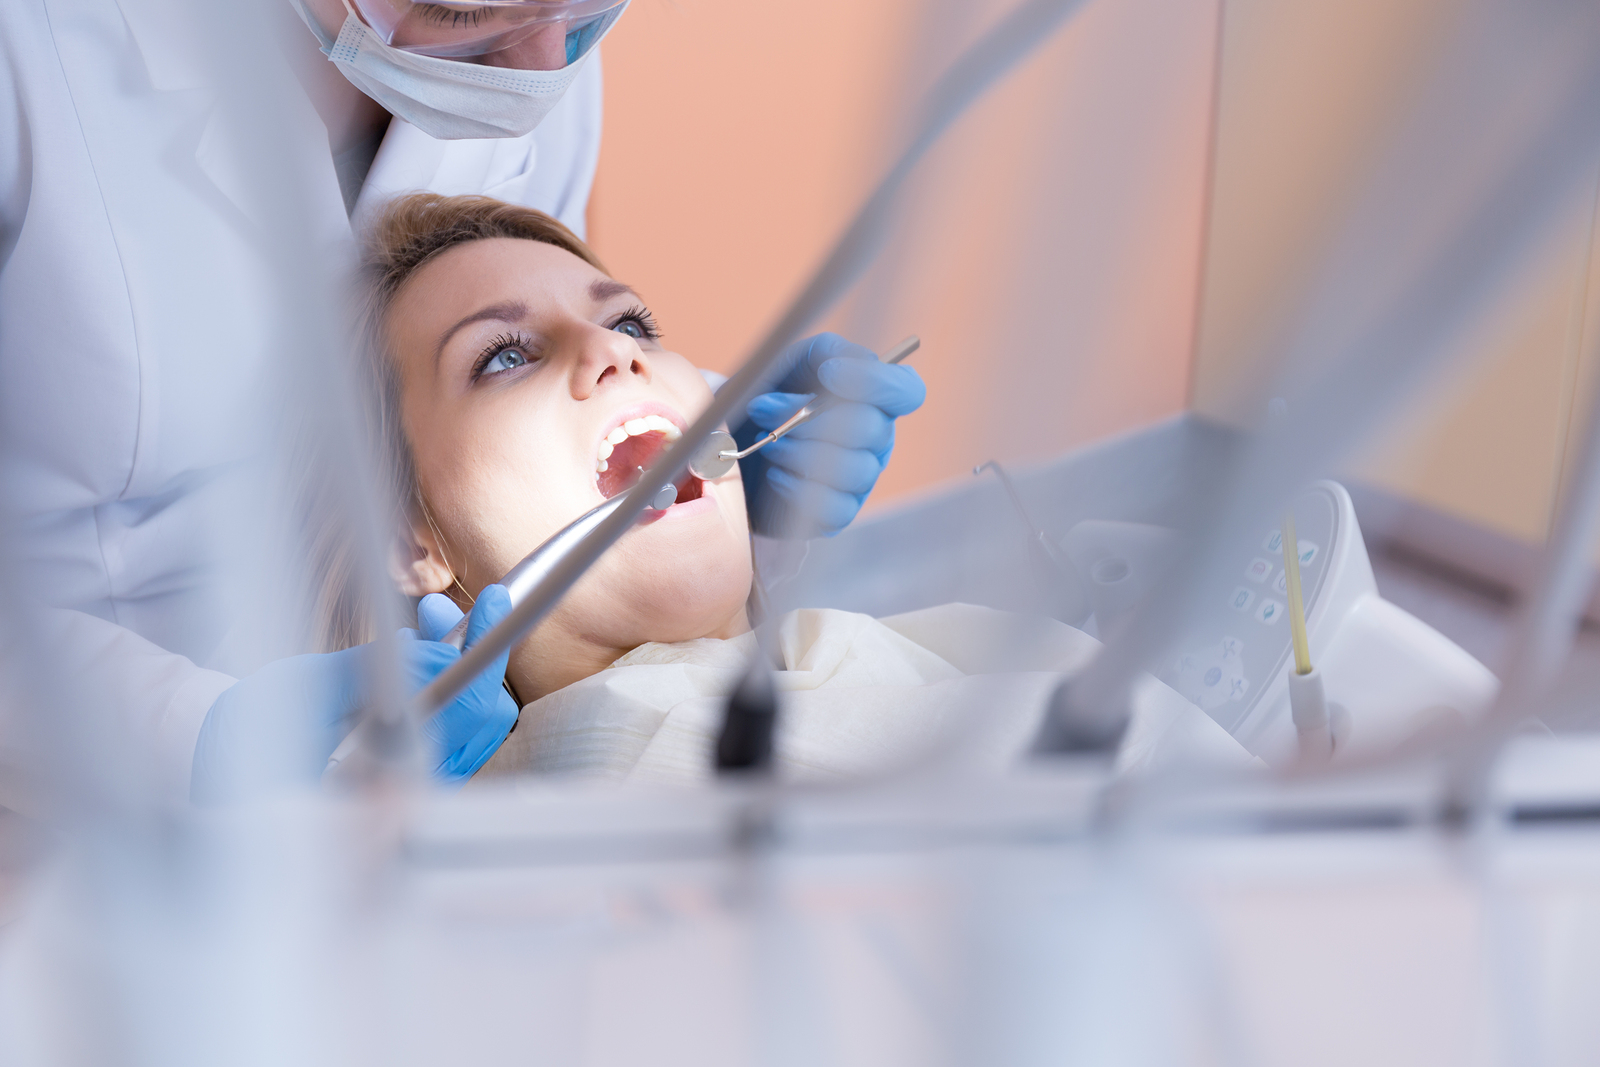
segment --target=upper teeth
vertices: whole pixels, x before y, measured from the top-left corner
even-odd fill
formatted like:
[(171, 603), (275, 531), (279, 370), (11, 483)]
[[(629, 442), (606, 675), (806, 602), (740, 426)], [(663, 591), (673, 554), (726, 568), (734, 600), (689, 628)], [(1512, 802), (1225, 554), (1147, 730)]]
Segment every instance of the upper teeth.
[(598, 446), (596, 467), (597, 473), (604, 472), (608, 469), (608, 460), (617, 445), (621, 443), (629, 437), (654, 432), (661, 432), (669, 442), (678, 439), (682, 432), (670, 420), (658, 415), (648, 415), (643, 417), (629, 420), (613, 429)]

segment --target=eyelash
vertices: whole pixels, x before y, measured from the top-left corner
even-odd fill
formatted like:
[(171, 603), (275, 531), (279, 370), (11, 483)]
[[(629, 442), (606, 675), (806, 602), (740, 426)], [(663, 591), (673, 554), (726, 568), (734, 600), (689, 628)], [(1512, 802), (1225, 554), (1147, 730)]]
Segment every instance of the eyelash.
[(420, 9), (424, 18), (441, 26), (447, 24), (451, 28), (456, 28), (464, 23), (473, 27), (479, 25), (488, 8), (458, 9), (436, 4), (419, 4), (415, 6)]
[(519, 333), (500, 334), (491, 340), (481, 352), (474, 363), (471, 373), (471, 379), (474, 383), (481, 378), (487, 365), (498, 355), (507, 350), (515, 350), (521, 353), (527, 361), (527, 366), (537, 362), (537, 357), (532, 353), (533, 343), (527, 335)]
[(613, 330), (624, 322), (632, 321), (636, 323), (644, 334), (644, 340), (655, 341), (659, 340), (662, 334), (657, 322), (649, 310), (641, 305), (636, 305), (616, 317), (608, 324), (607, 328)]
[[(479, 354), (472, 367), (471, 380), (477, 382), (484, 374), (485, 368), (497, 356), (506, 350), (515, 350), (522, 354), (528, 365), (536, 363), (538, 358), (532, 353), (533, 342), (527, 335), (520, 333), (500, 334), (492, 339)], [(656, 341), (662, 336), (659, 326), (650, 311), (642, 305), (636, 305), (617, 316), (607, 325), (607, 329), (614, 330), (624, 322), (635, 322), (643, 333), (645, 340)]]

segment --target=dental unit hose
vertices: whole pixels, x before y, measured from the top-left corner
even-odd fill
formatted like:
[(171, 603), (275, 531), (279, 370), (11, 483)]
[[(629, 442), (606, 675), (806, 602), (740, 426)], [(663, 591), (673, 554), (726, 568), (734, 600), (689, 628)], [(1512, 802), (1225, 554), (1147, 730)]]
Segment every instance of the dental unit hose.
[[(813, 398), (782, 424), (744, 450), (738, 450), (734, 439), (726, 430), (714, 430), (707, 438), (688, 465), (689, 472), (704, 480), (713, 480), (727, 473), (735, 462), (750, 455), (785, 436), (794, 428), (828, 410), (840, 402), (838, 397), (830, 396)], [(920, 348), (920, 337), (911, 334), (881, 356), (880, 361), (887, 364), (898, 364)]]

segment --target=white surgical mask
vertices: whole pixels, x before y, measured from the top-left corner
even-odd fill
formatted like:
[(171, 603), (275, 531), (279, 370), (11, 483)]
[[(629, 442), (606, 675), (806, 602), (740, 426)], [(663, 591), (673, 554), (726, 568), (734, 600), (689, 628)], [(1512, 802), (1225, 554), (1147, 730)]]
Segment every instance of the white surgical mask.
[(600, 32), (586, 33), (582, 52), (561, 69), (545, 71), (496, 67), (417, 54), (388, 45), (358, 18), (345, 0), (348, 14), (337, 40), (331, 41), (301, 0), (290, 0), (323, 44), (323, 50), (352, 84), (390, 111), (435, 138), (452, 139), (517, 137), (530, 133), (556, 105), (574, 80), (581, 65), (626, 8), (626, 3), (613, 10)]

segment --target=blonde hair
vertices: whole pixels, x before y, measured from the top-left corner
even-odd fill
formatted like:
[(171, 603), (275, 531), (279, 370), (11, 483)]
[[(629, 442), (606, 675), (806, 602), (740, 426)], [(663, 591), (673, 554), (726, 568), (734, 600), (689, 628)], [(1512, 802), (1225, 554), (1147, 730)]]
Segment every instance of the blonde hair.
[(590, 248), (558, 219), (535, 209), (477, 195), (448, 197), (430, 193), (416, 193), (394, 199), (372, 224), (367, 239), (366, 271), (379, 316), (385, 313), (396, 291), (422, 266), (447, 249), (473, 241), (497, 238), (525, 239), (550, 244), (574, 254), (607, 275), (611, 274)]
[[(541, 211), (483, 196), (447, 196), (418, 192), (396, 198), (372, 222), (366, 233), (362, 278), (363, 389), (368, 429), (381, 462), (394, 512), (390, 519), (395, 527), (420, 517), (432, 524), (402, 425), (399, 381), (383, 324), (399, 290), (419, 269), (450, 248), (480, 240), (510, 238), (544, 242), (574, 254), (609, 277), (610, 273), (591, 249), (562, 222)], [(317, 611), (320, 645), (329, 650), (351, 647), (376, 638), (374, 614), (352, 579), (351, 544), (319, 544), (318, 549), (322, 593)]]

